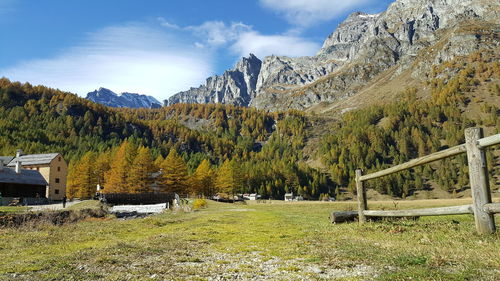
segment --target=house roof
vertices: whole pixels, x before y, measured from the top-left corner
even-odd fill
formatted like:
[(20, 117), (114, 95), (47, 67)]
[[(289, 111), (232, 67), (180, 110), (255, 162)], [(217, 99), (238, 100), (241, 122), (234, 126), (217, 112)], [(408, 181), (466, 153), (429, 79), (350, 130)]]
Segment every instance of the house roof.
[(33, 185), (39, 185), (44, 186), (48, 185), (48, 184), (39, 171), (33, 170), (21, 169), (21, 173), (17, 174), (14, 169), (4, 167), (4, 168), (0, 169), (0, 183), (26, 184)]
[(50, 164), (50, 163), (53, 159), (59, 155), (59, 153), (51, 153), (49, 154), (35, 154), (23, 155), (19, 157), (17, 157), (10, 161), (10, 162), (7, 166), (11, 167), (15, 166), (16, 162), (17, 162), (21, 161), (23, 166), (30, 165), (35, 165)]
[(3, 162), (3, 165), (6, 165), (10, 163), (14, 157), (15, 156), (0, 156), (0, 162)]

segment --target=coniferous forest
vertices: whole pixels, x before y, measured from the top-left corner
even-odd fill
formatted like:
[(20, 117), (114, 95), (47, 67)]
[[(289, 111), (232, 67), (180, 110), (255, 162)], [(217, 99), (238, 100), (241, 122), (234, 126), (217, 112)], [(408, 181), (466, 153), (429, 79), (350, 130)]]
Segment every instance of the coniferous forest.
[[(216, 104), (178, 104), (158, 109), (124, 109), (110, 108), (88, 101), (73, 94), (41, 86), (12, 82), (5, 78), (0, 79), (0, 155), (12, 155), (18, 147), (28, 153), (61, 152), (70, 164), (67, 197), (89, 198), (93, 195), (97, 184), (105, 187), (104, 191), (136, 193), (156, 191), (175, 192), (182, 194), (210, 196), (216, 194), (257, 193), (264, 198), (283, 198), (285, 193), (292, 192), (307, 199), (316, 199), (341, 196), (342, 191), (354, 192), (354, 172), (359, 167), (368, 172), (378, 170), (464, 142), (463, 129), (476, 125), (489, 128), (490, 133), (498, 133), (500, 129), (499, 109), (491, 104), (482, 104), (477, 117), (465, 115), (463, 111), (476, 101), (467, 94), (482, 85), (489, 85), (490, 95), (499, 97), (499, 84), (486, 83), (500, 77), (499, 62), (483, 59), (479, 53), (469, 56), (467, 64), (449, 62), (435, 68), (431, 79), (427, 83), (431, 90), (431, 97), (422, 97), (416, 88), (409, 88), (402, 92), (399, 99), (389, 104), (371, 106), (349, 112), (341, 116), (338, 121), (329, 123), (313, 155), (304, 155), (304, 148), (309, 140), (312, 121), (321, 121), (321, 117), (299, 111), (267, 112), (256, 109)], [(467, 188), (468, 178), (465, 155), (419, 168), (413, 174), (409, 171), (369, 182), (369, 186), (380, 193), (403, 198), (423, 189), (438, 188), (451, 193), (459, 192)], [(324, 168), (310, 168), (306, 160), (311, 158), (320, 159)], [(494, 162), (498, 160), (490, 150), (487, 156)], [(496, 165), (490, 165), (489, 170), (493, 175)]]

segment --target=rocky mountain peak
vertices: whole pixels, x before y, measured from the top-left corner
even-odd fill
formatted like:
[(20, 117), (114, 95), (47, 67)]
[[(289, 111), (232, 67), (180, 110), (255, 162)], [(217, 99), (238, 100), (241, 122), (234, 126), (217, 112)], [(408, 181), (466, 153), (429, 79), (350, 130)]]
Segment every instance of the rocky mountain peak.
[(143, 95), (135, 93), (130, 93), (126, 92), (118, 94), (106, 88), (100, 87), (99, 89), (88, 93), (86, 99), (98, 103), (108, 106), (113, 107), (143, 108), (157, 108), (161, 107), (161, 103), (152, 96)]
[(247, 57), (243, 57), (235, 66), (232, 70), (225, 71), (221, 76), (216, 75), (208, 78), (205, 84), (201, 85), (197, 88), (192, 88), (186, 91), (178, 93), (163, 102), (167, 105), (178, 103), (224, 103), (244, 106), (248, 106), (255, 96), (257, 80), (261, 69), (262, 61), (252, 54)]
[(112, 97), (117, 96), (117, 94), (110, 90), (106, 88), (100, 87), (99, 88), (99, 89), (92, 92), (88, 93), (88, 95), (99, 97), (114, 96)]
[(375, 23), (380, 16), (380, 14), (368, 14), (360, 12), (355, 12), (348, 16), (346, 20), (340, 24), (334, 32), (324, 41), (322, 49), (318, 52), (318, 56), (326, 56), (330, 58), (342, 61), (346, 61), (354, 57), (359, 50), (359, 46), (367, 35), (377, 32), (374, 28)]
[[(305, 109), (321, 102), (333, 102), (352, 96), (379, 74), (392, 68), (394, 77), (411, 67), (415, 67), (414, 76), (423, 75), (422, 69), (428, 69), (432, 63), (437, 63), (452, 59), (456, 56), (469, 54), (482, 48), (492, 48), (475, 34), (470, 34), (470, 22), (480, 22), (492, 26), (493, 33), (497, 33), (500, 14), (500, 4), (494, 0), (395, 0), (384, 13), (370, 14), (359, 12), (352, 13), (328, 37), (316, 56), (291, 58), (283, 56), (268, 56), (261, 61), (251, 54), (237, 63), (234, 69), (227, 71), (221, 76), (215, 76), (208, 79), (206, 84), (194, 89), (176, 94), (169, 99), (169, 104), (180, 102), (211, 103), (225, 103), (277, 110), (285, 110), (290, 108)], [(431, 46), (436, 46), (431, 58), (428, 53), (424, 55), (429, 62), (414, 66), (420, 52)]]

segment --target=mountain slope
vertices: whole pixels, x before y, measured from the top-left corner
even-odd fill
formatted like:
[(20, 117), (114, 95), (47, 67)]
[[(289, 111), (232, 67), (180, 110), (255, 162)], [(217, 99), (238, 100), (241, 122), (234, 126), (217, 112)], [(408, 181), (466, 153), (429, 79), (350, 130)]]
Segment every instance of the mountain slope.
[[(88, 152), (97, 152), (109, 156), (126, 140), (134, 147), (132, 151), (141, 146), (149, 147), (157, 163), (174, 149), (182, 156), (191, 172), (194, 172), (202, 160), (207, 160), (215, 166), (220, 166), (227, 160), (231, 160), (242, 177), (239, 192), (260, 194), (267, 198), (282, 198), (290, 188), (299, 188), (303, 197), (316, 198), (325, 193), (333, 192), (332, 184), (325, 174), (299, 163), (305, 136), (306, 118), (302, 112), (270, 113), (252, 108), (239, 107), (228, 105), (198, 105), (178, 104), (158, 109), (148, 109), (110, 108), (84, 99), (72, 94), (40, 86), (32, 86), (27, 83), (11, 82), (5, 78), (0, 78), (0, 155), (8, 155), (20, 147), (28, 153), (59, 152), (74, 165), (76, 161)], [(129, 152), (130, 159), (135, 158), (134, 153)], [(98, 167), (105, 169), (111, 165), (103, 165)]]
[[(250, 98), (249, 105), (268, 110), (307, 109), (322, 103), (336, 103), (356, 94), (377, 80), (380, 75), (389, 75), (393, 78), (404, 73), (409, 68), (413, 68), (410, 76), (414, 79), (425, 80), (433, 65), (452, 59), (457, 56), (465, 56), (482, 49), (493, 49), (498, 53), (498, 38), (500, 7), (497, 1), (489, 0), (418, 0), (397, 0), (383, 13), (372, 15), (358, 12), (350, 15), (325, 41), (322, 48), (316, 56), (296, 58), (273, 56), (263, 58), (254, 91), (245, 97), (245, 102)], [(175, 95), (170, 102), (225, 103), (235, 103), (235, 98), (225, 98), (226, 92), (230, 97), (233, 92), (224, 91), (207, 83), (203, 89), (203, 93), (218, 93), (219, 99), (202, 99), (198, 91), (189, 91)], [(242, 105), (246, 103), (236, 103)]]
[(126, 93), (117, 94), (110, 90), (102, 87), (97, 90), (88, 93), (86, 99), (98, 103), (108, 106), (112, 107), (116, 107), (123, 108), (121, 107), (132, 108), (157, 108), (161, 107), (161, 103), (152, 96), (143, 95), (132, 93)]

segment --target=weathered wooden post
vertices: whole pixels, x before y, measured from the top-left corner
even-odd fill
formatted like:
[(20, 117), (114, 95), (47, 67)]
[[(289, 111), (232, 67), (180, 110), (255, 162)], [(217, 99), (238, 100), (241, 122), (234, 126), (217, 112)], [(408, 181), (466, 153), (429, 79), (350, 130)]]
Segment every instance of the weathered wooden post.
[(357, 168), (356, 173), (356, 179), (355, 177), (357, 191), (358, 207), (358, 215), (359, 223), (362, 224), (366, 222), (366, 218), (363, 212), (368, 209), (367, 206), (366, 191), (363, 182), (360, 178), (362, 175), (362, 170)]
[(484, 150), (481, 149), (478, 144), (478, 140), (484, 136), (481, 128), (469, 128), (465, 130), (466, 145), (469, 171), (470, 183), (472, 194), (473, 203), (472, 206), (474, 213), (476, 229), (479, 234), (490, 234), (495, 232), (495, 228), (494, 215), (484, 211), (483, 207), (484, 205), (492, 202), (490, 190)]

